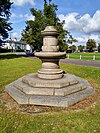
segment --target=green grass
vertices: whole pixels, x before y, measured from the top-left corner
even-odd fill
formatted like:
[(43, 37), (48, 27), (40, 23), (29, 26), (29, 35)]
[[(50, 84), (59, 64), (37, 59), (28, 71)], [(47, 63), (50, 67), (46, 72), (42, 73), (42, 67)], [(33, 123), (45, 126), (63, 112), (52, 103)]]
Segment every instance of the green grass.
[[(3, 105), (5, 104), (0, 103), (0, 133), (100, 133), (100, 98), (98, 99), (96, 103), (91, 106), (92, 107), (81, 109), (82, 110), (75, 109), (77, 110), (68, 109), (62, 110), (57, 111), (56, 109), (52, 111), (50, 111), (46, 113), (32, 114), (16, 112), (16, 110), (9, 110)], [(35, 60), (22, 57), (23, 58), (18, 58), (14, 57), (16, 58), (5, 59), (1, 59), (0, 62), (0, 85), (1, 95), (2, 93), (5, 85), (29, 73), (36, 72), (40, 68), (41, 64), (40, 60)], [(62, 69), (66, 72), (71, 73), (86, 79), (90, 82), (95, 86), (97, 90), (100, 90), (100, 70), (99, 68), (84, 66), (80, 66), (69, 64), (60, 64)]]
[(20, 58), (20, 56), (15, 54), (9, 54), (11, 53), (7, 54), (1, 54), (0, 56), (0, 60), (10, 59), (19, 58)]
[[(84, 60), (93, 60), (93, 56), (95, 55), (95, 60), (96, 60), (100, 61), (100, 53), (71, 53), (70, 55), (69, 53), (69, 58), (76, 59), (80, 59), (80, 55), (81, 55), (81, 59)], [(68, 57), (68, 54), (67, 55)]]
[(75, 111), (67, 112), (61, 112), (63, 111), (56, 113), (58, 112), (54, 113), (52, 111), (52, 113), (37, 115), (18, 114), (12, 113), (6, 114), (8, 113), (2, 114), (1, 113), (0, 120), (0, 129), (1, 133), (95, 133), (93, 132), (99, 133), (100, 129), (100, 116), (99, 111), (100, 109), (97, 105), (96, 107), (97, 110), (94, 109), (94, 108), (88, 111), (74, 112)]
[(20, 58), (6, 59), (0, 60), (0, 86), (1, 88), (5, 85), (19, 78), (20, 77), (21, 77), (29, 73), (36, 72), (37, 72), (38, 68), (39, 70), (40, 65), (40, 61), (36, 62), (35, 60), (29, 59), (22, 57), (24, 58)]
[(86, 79), (90, 82), (97, 85), (100, 90), (100, 68), (96, 68), (91, 66), (79, 66), (81, 65), (77, 66), (79, 65), (69, 64), (62, 64), (61, 67), (64, 71), (70, 73), (75, 74), (75, 75)]

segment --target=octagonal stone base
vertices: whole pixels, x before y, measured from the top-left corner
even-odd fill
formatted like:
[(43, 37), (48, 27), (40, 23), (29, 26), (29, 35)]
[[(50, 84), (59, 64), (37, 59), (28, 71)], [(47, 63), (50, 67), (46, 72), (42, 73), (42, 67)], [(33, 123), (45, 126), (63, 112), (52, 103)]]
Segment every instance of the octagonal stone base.
[(89, 96), (94, 93), (94, 90), (88, 82), (88, 81), (85, 80), (75, 76), (76, 75), (66, 74), (62, 77), (64, 78), (53, 80), (45, 80), (38, 78), (37, 74), (29, 74), (13, 82), (5, 87), (8, 94), (19, 104), (36, 105), (52, 106), (59, 107), (67, 107), (76, 103), (83, 100)]

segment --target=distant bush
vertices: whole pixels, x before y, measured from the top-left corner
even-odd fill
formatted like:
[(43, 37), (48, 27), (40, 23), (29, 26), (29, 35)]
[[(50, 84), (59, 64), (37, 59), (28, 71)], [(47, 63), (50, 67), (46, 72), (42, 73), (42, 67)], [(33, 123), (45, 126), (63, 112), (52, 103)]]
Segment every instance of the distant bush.
[(17, 49), (14, 51), (19, 52), (24, 52), (23, 48), (22, 50), (20, 46), (17, 46)]
[(11, 52), (11, 49), (1, 48), (0, 49), (0, 53), (4, 53)]
[(24, 50), (22, 49), (18, 49), (14, 51), (18, 52), (24, 52)]

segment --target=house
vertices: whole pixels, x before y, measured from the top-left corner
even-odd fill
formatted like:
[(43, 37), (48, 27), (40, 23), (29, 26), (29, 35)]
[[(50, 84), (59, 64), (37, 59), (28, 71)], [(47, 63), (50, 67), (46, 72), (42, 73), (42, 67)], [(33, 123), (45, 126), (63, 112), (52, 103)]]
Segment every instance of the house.
[(20, 50), (24, 51), (28, 50), (31, 51), (32, 50), (32, 46), (31, 46), (28, 44), (24, 42), (17, 41), (16, 39), (13, 40), (9, 39), (11, 40), (7, 40), (3, 42), (1, 48), (12, 49), (12, 51), (16, 51)]

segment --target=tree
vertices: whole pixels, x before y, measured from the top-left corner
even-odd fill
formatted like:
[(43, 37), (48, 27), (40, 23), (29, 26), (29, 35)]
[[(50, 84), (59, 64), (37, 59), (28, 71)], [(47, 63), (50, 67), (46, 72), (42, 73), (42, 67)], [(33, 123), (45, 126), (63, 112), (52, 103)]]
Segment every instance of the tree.
[(100, 42), (98, 45), (98, 52), (100, 52)]
[(11, 25), (12, 24), (8, 22), (10, 15), (11, 15), (10, 10), (12, 3), (11, 4), (10, 0), (0, 0), (0, 40), (8, 38), (8, 32), (12, 30)]
[(76, 47), (77, 46), (73, 45), (69, 47), (72, 51), (73, 52), (77, 51), (76, 50)]
[(88, 39), (87, 44), (86, 42), (86, 46), (89, 51), (89, 52), (93, 52), (93, 49), (96, 48), (96, 43), (94, 39)]
[(78, 49), (81, 53), (85, 47), (86, 46), (80, 45), (79, 44)]
[(58, 37), (58, 45), (60, 46), (60, 50), (64, 51), (65, 50), (68, 48), (68, 43), (69, 43), (68, 41), (72, 42), (74, 40), (73, 38), (68, 31), (63, 29), (64, 21), (62, 22), (61, 23), (58, 17), (57, 18), (56, 12), (58, 9), (57, 10), (57, 5), (53, 4), (51, 4), (52, 0), (49, 0), (48, 4), (47, 1), (48, 0), (44, 0), (44, 8), (43, 10), (39, 10), (33, 9), (35, 8), (30, 9), (32, 15), (35, 17), (34, 21), (27, 21), (26, 23), (26, 27), (24, 31), (23, 29), (22, 36), (21, 40), (24, 41), (25, 41), (29, 44), (34, 46), (34, 49), (40, 49), (43, 44), (41, 33), (41, 31), (45, 29), (45, 27), (49, 25), (54, 26), (55, 26), (59, 34)]

